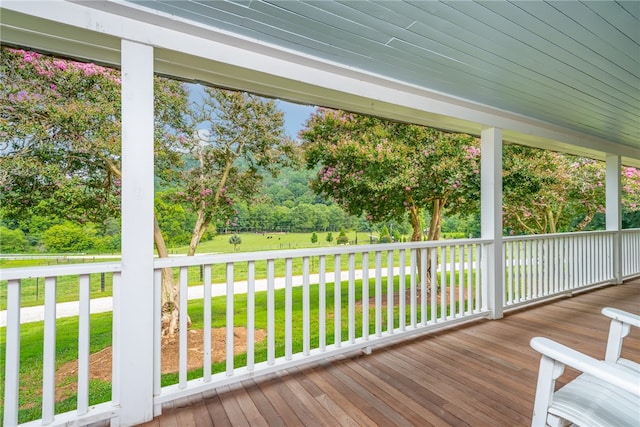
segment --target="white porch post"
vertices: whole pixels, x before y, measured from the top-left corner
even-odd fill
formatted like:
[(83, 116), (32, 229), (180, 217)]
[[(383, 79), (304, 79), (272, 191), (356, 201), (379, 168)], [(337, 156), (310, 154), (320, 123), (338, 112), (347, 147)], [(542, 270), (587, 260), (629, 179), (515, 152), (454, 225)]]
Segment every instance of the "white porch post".
[(488, 128), (481, 131), (481, 233), (483, 239), (492, 239), (493, 243), (488, 246), (484, 261), (483, 289), (486, 294), (486, 301), (491, 312), (491, 318), (496, 319), (503, 317), (503, 297), (504, 293), (503, 278), (503, 250), (502, 227), (502, 130), (498, 128)]
[(618, 284), (622, 283), (622, 252), (621, 247), (622, 243), (620, 231), (622, 227), (621, 220), (621, 158), (617, 155), (606, 155), (606, 229), (609, 231), (616, 231), (613, 241), (613, 274), (615, 278), (615, 282)]
[(118, 353), (113, 355), (117, 370), (115, 397), (121, 408), (120, 425), (129, 426), (153, 419), (153, 223), (154, 205), (154, 143), (153, 47), (122, 39), (121, 46), (122, 87), (122, 281), (113, 312), (117, 319), (114, 334), (118, 344)]

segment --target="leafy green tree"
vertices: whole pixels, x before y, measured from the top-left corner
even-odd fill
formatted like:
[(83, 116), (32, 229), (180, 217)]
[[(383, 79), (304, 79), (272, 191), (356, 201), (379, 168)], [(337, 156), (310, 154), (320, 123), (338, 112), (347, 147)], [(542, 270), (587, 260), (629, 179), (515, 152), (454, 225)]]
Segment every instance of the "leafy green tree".
[(341, 230), (336, 240), (336, 243), (339, 245), (344, 245), (349, 243), (349, 240), (344, 229), (341, 229)]
[(318, 237), (316, 232), (313, 232), (311, 238), (311, 242), (312, 244), (316, 244), (318, 241)]
[(23, 253), (29, 251), (29, 243), (23, 231), (19, 229), (10, 229), (0, 225), (0, 253), (8, 254), (11, 253)]
[(479, 190), (479, 143), (477, 139), (468, 135), (448, 133), (425, 127), (388, 121), (377, 118), (320, 108), (306, 123), (306, 127), (301, 133), (304, 143), (307, 165), (311, 169), (321, 166), (311, 186), (318, 194), (331, 197), (344, 209), (352, 215), (358, 216), (365, 213), (370, 221), (381, 222), (393, 219), (403, 220), (408, 214), (412, 227), (412, 241), (422, 241), (421, 210), (428, 209), (431, 213), (432, 222), (429, 228), (428, 239), (437, 239), (440, 234), (442, 214), (448, 209), (462, 212), (473, 211), (477, 206)]
[(183, 140), (182, 149), (187, 149), (193, 160), (194, 168), (181, 169), (173, 177), (173, 182), (183, 188), (176, 195), (178, 200), (190, 206), (197, 216), (187, 255), (194, 255), (201, 239), (211, 222), (223, 221), (234, 228), (237, 224), (236, 202), (253, 200), (258, 193), (265, 173), (276, 176), (283, 167), (296, 165), (296, 150), (294, 144), (285, 134), (283, 113), (277, 109), (276, 103), (248, 93), (205, 87), (200, 102), (192, 104), (190, 112), (190, 137)]
[(328, 232), (326, 237), (326, 241), (329, 243), (333, 242), (334, 238), (333, 237), (332, 232)]
[(315, 228), (316, 220), (315, 215), (314, 217), (315, 210), (312, 205), (303, 203), (295, 207), (291, 210), (291, 223), (294, 229), (302, 231), (309, 231)]
[(191, 234), (189, 230), (194, 226), (195, 218), (186, 211), (182, 205), (171, 202), (171, 194), (168, 192), (156, 194), (155, 203), (155, 210), (159, 225), (168, 246), (171, 247), (186, 245), (190, 242)]
[[(606, 194), (605, 188), (606, 172), (604, 162), (517, 145), (506, 145), (503, 152), (504, 169), (503, 174), (503, 207), (505, 227), (515, 233), (537, 234), (584, 230), (596, 216), (605, 212)], [(640, 210), (640, 170), (626, 166), (621, 172), (623, 212)]]
[(503, 149), (503, 212), (505, 226), (519, 233), (523, 232), (528, 234), (543, 233), (555, 233), (561, 225), (562, 212), (568, 201), (568, 195), (566, 189), (571, 178), (567, 172), (562, 156), (558, 153), (545, 150), (539, 150), (517, 145), (506, 145)]
[(327, 205), (323, 204), (313, 204), (312, 207), (314, 224), (313, 228), (324, 231), (328, 229), (330, 225), (329, 216), (329, 210)]
[(623, 228), (640, 228), (640, 169), (629, 167), (623, 167), (622, 174), (622, 210)]
[(251, 210), (252, 221), (255, 230), (267, 231), (271, 231), (275, 229), (275, 219), (274, 206), (262, 203), (255, 205)]
[(233, 234), (229, 239), (229, 243), (233, 245), (234, 247), (234, 251), (237, 251), (237, 246), (241, 244), (242, 242), (241, 236), (237, 234)]
[(274, 229), (280, 231), (284, 231), (289, 229), (291, 222), (290, 217), (291, 209), (286, 206), (276, 206), (274, 210)]

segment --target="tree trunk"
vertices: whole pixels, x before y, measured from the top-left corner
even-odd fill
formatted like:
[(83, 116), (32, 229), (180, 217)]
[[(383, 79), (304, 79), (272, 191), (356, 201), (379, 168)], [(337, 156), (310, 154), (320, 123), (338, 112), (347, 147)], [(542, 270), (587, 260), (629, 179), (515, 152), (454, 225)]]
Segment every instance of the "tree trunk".
[(205, 218), (204, 209), (198, 210), (198, 215), (197, 220), (192, 233), (192, 238), (189, 247), (188, 251), (187, 256), (192, 256), (194, 255), (202, 237), (207, 229), (210, 223), (210, 218)]
[[(412, 227), (412, 231), (411, 242), (419, 242), (423, 240), (423, 236), (422, 225), (420, 219), (420, 210), (415, 206), (413, 206), (410, 211), (410, 220)], [(416, 266), (418, 277), (419, 278), (423, 272), (421, 270), (421, 253), (420, 249), (416, 249), (416, 260), (417, 264)]]
[(430, 225), (428, 233), (427, 240), (439, 240), (441, 232), (443, 210), (447, 199), (435, 199), (433, 202), (432, 212)]
[(556, 220), (554, 217), (553, 212), (551, 209), (547, 209), (547, 217), (548, 221), (549, 233), (553, 234), (557, 232), (556, 224)]
[(583, 219), (576, 227), (576, 231), (583, 231), (589, 223), (593, 220), (594, 214), (590, 212), (586, 214), (586, 215)]
[[(179, 330), (179, 289), (176, 284), (173, 277), (173, 272), (171, 268), (162, 268), (162, 275), (161, 299), (162, 309), (161, 329), (163, 335), (173, 335)], [(169, 254), (157, 220), (157, 217), (154, 213), (154, 241), (158, 254), (159, 258), (167, 258)], [(190, 326), (191, 322), (187, 316), (187, 328)]]
[[(441, 228), (443, 209), (447, 199), (437, 199), (433, 201), (430, 224), (427, 235), (427, 240), (439, 240)], [(427, 268), (425, 273), (427, 276), (427, 294), (429, 295), (431, 291), (432, 277), (431, 264), (432, 266), (432, 256), (436, 256), (436, 264), (437, 262), (437, 252), (431, 250), (427, 250)], [(437, 289), (437, 277), (435, 277), (435, 284)]]

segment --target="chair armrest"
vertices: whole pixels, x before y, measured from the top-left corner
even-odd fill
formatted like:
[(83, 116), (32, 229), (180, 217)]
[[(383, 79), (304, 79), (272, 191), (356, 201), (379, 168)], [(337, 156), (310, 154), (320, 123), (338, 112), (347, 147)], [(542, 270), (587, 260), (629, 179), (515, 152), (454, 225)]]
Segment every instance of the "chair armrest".
[[(635, 314), (611, 307), (606, 307), (602, 309), (602, 314), (611, 318), (606, 350), (605, 357), (605, 361), (611, 363), (617, 363), (624, 360), (620, 359), (624, 338), (629, 335), (632, 326), (640, 328), (640, 316)], [(630, 365), (637, 365), (637, 362), (629, 362)]]
[(610, 307), (606, 307), (602, 309), (602, 314), (611, 318), (630, 325), (640, 328), (640, 315), (638, 315), (615, 308)]
[(549, 339), (541, 337), (536, 337), (531, 340), (530, 346), (545, 356), (558, 362), (593, 376), (631, 393), (640, 397), (640, 372), (631, 371), (607, 362), (598, 360), (563, 345)]

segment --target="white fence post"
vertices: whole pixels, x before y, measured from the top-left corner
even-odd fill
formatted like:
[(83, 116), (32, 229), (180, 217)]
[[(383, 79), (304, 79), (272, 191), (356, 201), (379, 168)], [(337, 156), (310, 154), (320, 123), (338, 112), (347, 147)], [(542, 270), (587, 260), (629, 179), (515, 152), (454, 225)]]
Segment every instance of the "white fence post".
[(492, 239), (493, 243), (488, 245), (485, 261), (482, 284), (493, 320), (503, 317), (504, 284), (503, 279), (504, 266), (502, 228), (502, 130), (498, 128), (488, 128), (482, 130), (481, 137), (481, 231), (483, 239)]
[(118, 353), (112, 356), (119, 361), (120, 374), (116, 392), (121, 409), (119, 424), (128, 426), (145, 422), (153, 418), (153, 300), (154, 273), (153, 264), (153, 236), (154, 164), (153, 149), (154, 127), (153, 60), (154, 54), (152, 46), (121, 40), (122, 72), (122, 265), (121, 286), (114, 304), (114, 312), (118, 311), (117, 322), (114, 326), (114, 340), (118, 341)]
[(613, 252), (612, 257), (613, 275), (617, 284), (622, 283), (622, 272), (621, 223), (621, 160), (620, 156), (607, 154), (606, 160), (606, 230), (615, 232), (613, 239)]

